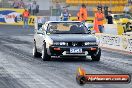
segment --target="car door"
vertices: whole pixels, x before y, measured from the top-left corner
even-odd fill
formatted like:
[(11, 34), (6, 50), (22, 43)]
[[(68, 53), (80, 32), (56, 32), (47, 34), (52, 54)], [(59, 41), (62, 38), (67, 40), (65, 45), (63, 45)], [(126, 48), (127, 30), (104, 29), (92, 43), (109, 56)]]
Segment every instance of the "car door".
[(38, 38), (38, 42), (39, 44), (38, 45), (40, 46), (38, 46), (40, 50), (41, 50), (44, 43), (44, 41), (46, 37), (46, 33), (47, 25), (49, 24), (45, 23), (40, 29), (40, 33)]
[(35, 37), (36, 37), (36, 45), (39, 50), (41, 47), (40, 42), (41, 44), (41, 38), (43, 37), (42, 26), (38, 31), (37, 29), (37, 33)]

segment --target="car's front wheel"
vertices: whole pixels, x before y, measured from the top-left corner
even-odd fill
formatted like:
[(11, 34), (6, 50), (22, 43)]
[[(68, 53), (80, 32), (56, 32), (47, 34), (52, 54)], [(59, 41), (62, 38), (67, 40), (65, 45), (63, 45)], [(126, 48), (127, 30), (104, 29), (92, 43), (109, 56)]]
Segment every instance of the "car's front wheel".
[(41, 55), (39, 54), (41, 53), (37, 52), (36, 43), (34, 42), (33, 48), (33, 52), (32, 52), (34, 57), (39, 57)]
[(91, 55), (92, 61), (100, 61), (101, 54), (101, 50), (100, 48), (97, 52), (97, 53)]
[(51, 58), (52, 57), (47, 54), (46, 43), (44, 43), (42, 47), (42, 56), (41, 56), (43, 61), (49, 61)]

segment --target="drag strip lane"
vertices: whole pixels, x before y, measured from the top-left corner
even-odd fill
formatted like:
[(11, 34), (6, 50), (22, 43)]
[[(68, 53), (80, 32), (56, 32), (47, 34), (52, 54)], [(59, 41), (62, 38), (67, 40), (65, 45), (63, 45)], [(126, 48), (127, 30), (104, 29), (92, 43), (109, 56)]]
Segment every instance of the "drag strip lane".
[[(16, 57), (19, 61), (20, 62), (27, 62), (36, 66), (35, 63), (38, 64), (36, 65), (42, 68), (49, 68), (50, 66), (50, 69), (54, 70), (57, 69), (61, 70), (58, 72), (61, 73), (60, 71), (66, 72), (64, 73), (66, 74), (62, 73), (64, 74), (62, 75), (60, 76), (66, 78), (63, 75), (70, 74), (74, 75), (75, 78), (75, 69), (76, 71), (77, 67), (81, 65), (82, 66), (85, 68), (86, 68), (87, 71), (89, 71), (89, 69), (93, 71), (92, 73), (96, 72), (101, 73), (105, 72), (105, 74), (107, 70), (107, 73), (126, 73), (123, 71), (121, 70), (123, 69), (119, 70), (118, 68), (114, 68), (114, 69), (112, 68), (114, 64), (110, 64), (112, 63), (112, 61), (109, 63), (104, 62), (103, 60), (100, 62), (92, 62), (89, 60), (81, 60), (77, 61), (72, 58), (70, 59), (72, 60), (65, 60), (61, 62), (61, 60), (55, 60), (48, 62), (42, 62), (42, 60), (40, 58), (36, 59), (33, 58), (31, 54), (31, 53), (26, 52), (20, 49), (15, 48), (16, 44), (13, 48), (12, 46), (8, 44), (7, 46), (6, 43), (3, 47), (3, 45), (1, 46), (5, 49), (1, 51), (5, 52), (3, 51), (5, 50), (6, 52), (4, 53), (7, 53), (12, 56)], [(57, 73), (54, 73), (51, 75), (56, 74), (57, 76)], [(73, 70), (74, 70), (74, 72), (69, 72)], [(29, 47), (30, 49), (32, 48), (30, 47)], [(47, 70), (51, 71), (49, 69)], [(73, 80), (74, 78), (72, 80), (74, 81), (76, 80)], [(75, 65), (74, 67), (72, 66)], [(23, 43), (22, 45), (24, 45)], [(118, 69), (118, 71), (116, 70)], [(35, 69), (34, 71), (36, 71)], [(47, 74), (49, 74), (48, 72)], [(91, 69), (92, 68), (94, 69)], [(52, 71), (51, 72), (52, 74)]]
[[(121, 63), (116, 61), (117, 62), (113, 62), (116, 60), (111, 60), (111, 58), (110, 57), (106, 57), (110, 59), (106, 59), (103, 55), (102, 57), (103, 57), (100, 62), (93, 62), (89, 60), (84, 60), (83, 64), (86, 64), (86, 66), (88, 62), (89, 64), (88, 65), (92, 67), (94, 67), (98, 69), (104, 71), (102, 70), (106, 71), (108, 69), (110, 70), (107, 72), (118, 73), (128, 73), (132, 74), (132, 73), (129, 73), (132, 72), (132, 71), (130, 71), (132, 69), (125, 70), (128, 68), (128, 65), (127, 68), (124, 70), (123, 68), (122, 70), (123, 66), (121, 65), (126, 65), (125, 63)], [(18, 58), (21, 58), (21, 60), (32, 61), (34, 59), (31, 53), (26, 52), (21, 50), (14, 47), (12, 47), (9, 45), (3, 45), (3, 47), (5, 47), (7, 51), (8, 52), (5, 51), (5, 53), (6, 53), (11, 52), (9, 53), (13, 55), (11, 56), (14, 56)], [(71, 58), (71, 60), (73, 59), (75, 58)], [(53, 62), (56, 61), (55, 59)], [(117, 66), (119, 65), (122, 67)], [(42, 59), (40, 58), (39, 58), (40, 60)], [(78, 62), (78, 63), (82, 64), (79, 62)], [(3, 51), (4, 53), (4, 50), (2, 50)], [(74, 61), (76, 62), (75, 59)], [(131, 66), (129, 67), (131, 68)]]
[[(111, 70), (105, 67), (109, 66), (104, 64), (102, 65), (97, 62), (86, 61), (86, 62), (82, 60), (81, 62), (81, 59), (79, 63), (79, 61), (72, 60), (74, 61), (70, 60), (65, 60), (61, 62), (60, 60), (54, 60), (50, 62), (42, 62), (39, 57), (39, 59), (35, 59), (35, 62), (34, 61), (32, 58), (33, 57), (26, 57), (26, 58), (30, 59), (32, 60), (28, 60), (28, 65), (29, 63), (33, 65), (31, 66), (29, 66), (31, 67), (26, 66), (27, 69), (33, 68), (32, 69), (31, 71), (36, 73), (39, 75), (42, 75), (39, 80), (42, 78), (46, 79), (45, 78), (44, 76), (46, 75), (46, 74), (50, 76), (46, 78), (51, 81), (53, 83), (54, 83), (53, 80), (50, 79), (51, 76), (52, 78), (57, 80), (54, 80), (56, 81), (58, 80), (60, 83), (59, 79), (58, 78), (59, 77), (62, 77), (61, 82), (63, 78), (63, 82), (65, 77), (70, 77), (67, 79), (71, 80), (71, 79), (73, 80), (69, 82), (74, 83), (75, 83), (74, 76), (75, 78), (75, 71), (77, 67), (81, 65), (81, 66), (85, 67), (88, 72), (91, 70), (94, 71), (91, 73), (99, 72), (97, 73), (102, 73), (106, 71), (108, 71), (109, 74), (109, 71), (107, 70), (110, 70), (110, 73), (114, 73), (113, 71), (117, 70), (116, 69), (111, 72)], [(15, 59), (19, 60), (16, 62), (19, 62), (20, 64), (24, 63), (22, 62), (27, 63), (27, 59), (25, 61), (25, 57), (24, 57), (23, 56), (24, 60), (22, 58), (18, 53), (17, 51), (18, 57)], [(52, 75), (55, 75), (57, 76), (57, 77), (57, 78), (55, 77), (56, 78), (52, 77)], [(42, 64), (37, 63), (37, 64), (34, 63), (36, 62), (40, 62)], [(45, 68), (46, 72), (41, 70), (44, 70)], [(33, 67), (32, 66), (37, 66), (35, 68)], [(60, 84), (65, 85), (65, 82), (64, 84), (62, 83)], [(15, 53), (13, 52), (12, 51), (11, 49), (11, 52), (12, 53)], [(57, 87), (60, 87), (58, 84)], [(59, 75), (58, 77), (57, 75), (60, 74)], [(60, 75), (61, 73), (63, 75)], [(15, 56), (17, 55), (12, 55)], [(27, 55), (23, 55), (25, 56), (26, 56)], [(44, 73), (45, 75), (42, 74)], [(25, 73), (24, 75), (26, 75)], [(72, 79), (71, 77), (72, 75)], [(116, 88), (115, 86), (114, 88)], [(38, 69), (39, 68), (41, 69)], [(104, 69), (105, 68), (107, 69)], [(55, 87), (55, 84), (54, 85)]]

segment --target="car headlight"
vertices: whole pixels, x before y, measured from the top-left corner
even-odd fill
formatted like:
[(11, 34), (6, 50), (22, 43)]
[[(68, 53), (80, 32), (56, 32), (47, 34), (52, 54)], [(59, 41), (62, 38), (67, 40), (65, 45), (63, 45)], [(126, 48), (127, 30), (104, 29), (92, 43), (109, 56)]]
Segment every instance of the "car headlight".
[(58, 42), (54, 42), (53, 45), (60, 45), (60, 43)]
[(67, 45), (67, 43), (65, 42), (54, 42), (53, 45), (59, 45), (64, 46), (62, 45)]
[(85, 45), (90, 45), (90, 43), (89, 42), (85, 42)]
[(60, 42), (60, 45), (66, 45), (66, 43), (64, 42)]
[(85, 45), (97, 45), (97, 42), (85, 42)]

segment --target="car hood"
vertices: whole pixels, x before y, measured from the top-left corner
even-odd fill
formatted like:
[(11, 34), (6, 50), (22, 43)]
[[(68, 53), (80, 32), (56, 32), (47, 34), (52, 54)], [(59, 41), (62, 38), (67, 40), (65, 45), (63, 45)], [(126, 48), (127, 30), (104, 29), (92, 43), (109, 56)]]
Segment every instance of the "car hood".
[(96, 37), (94, 35), (84, 34), (52, 34), (48, 36), (54, 41), (63, 41), (61, 42), (66, 41), (64, 42), (71, 41), (79, 41), (77, 42), (81, 41), (85, 41), (94, 42), (96, 41)]

